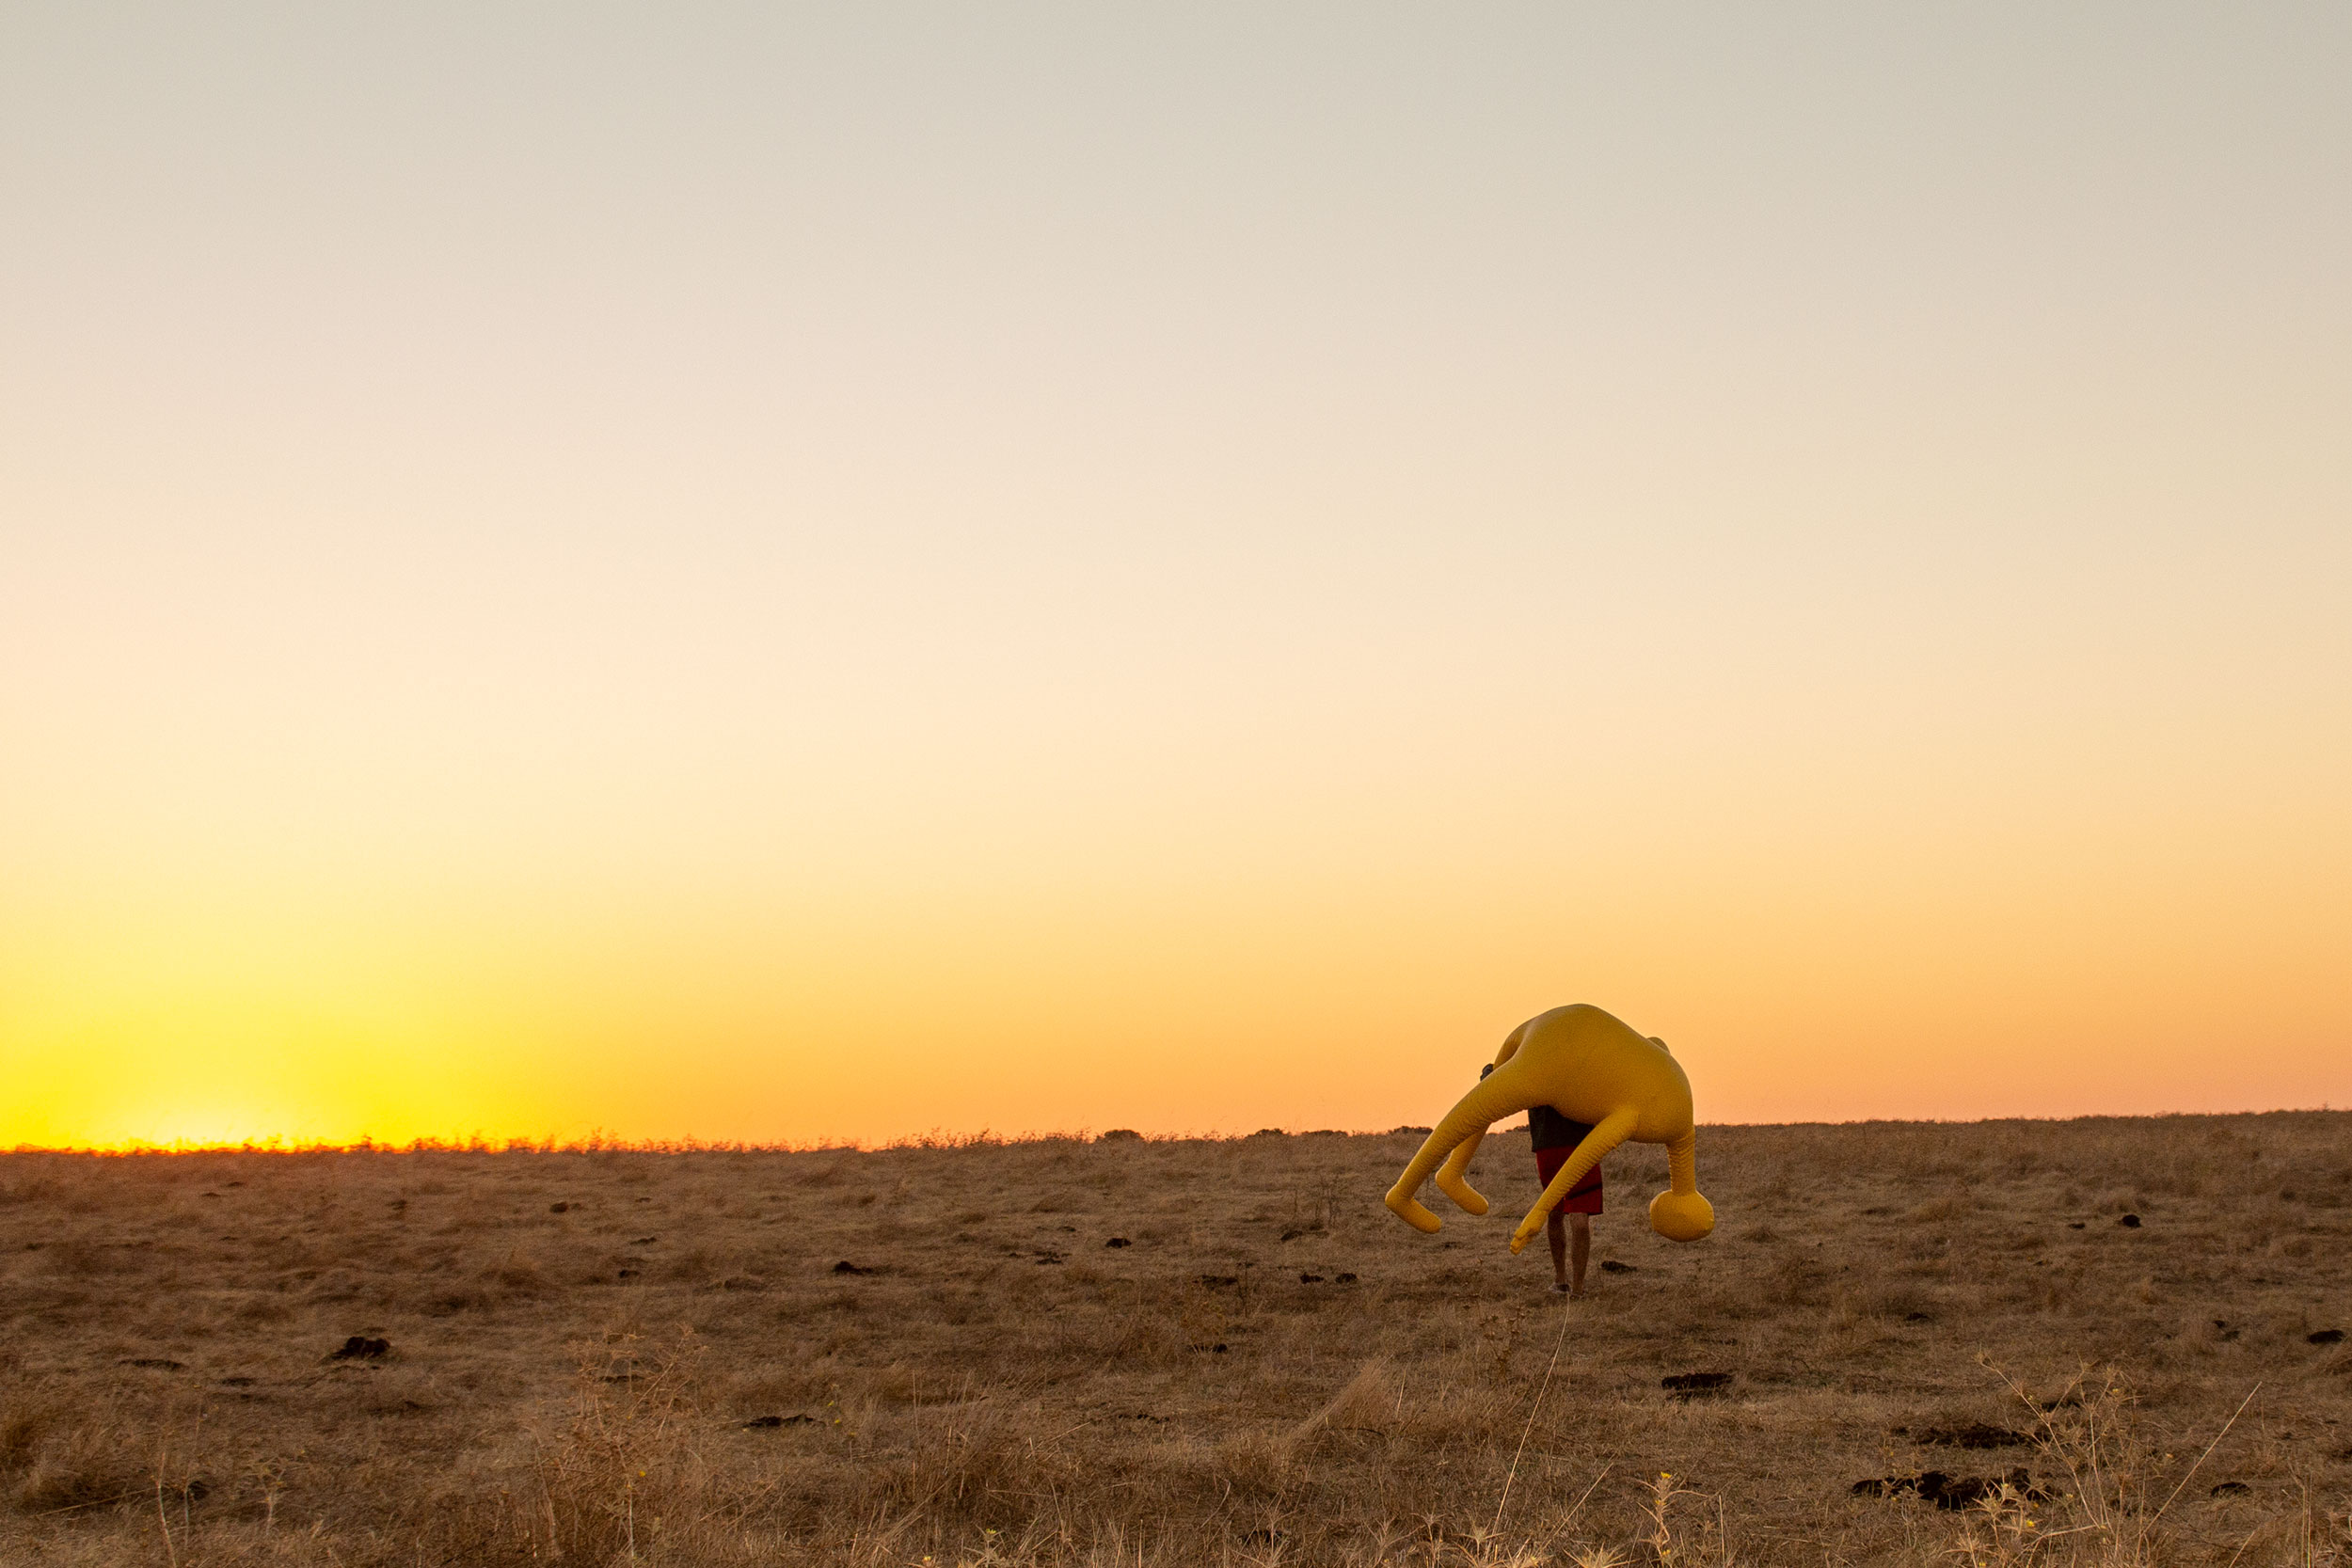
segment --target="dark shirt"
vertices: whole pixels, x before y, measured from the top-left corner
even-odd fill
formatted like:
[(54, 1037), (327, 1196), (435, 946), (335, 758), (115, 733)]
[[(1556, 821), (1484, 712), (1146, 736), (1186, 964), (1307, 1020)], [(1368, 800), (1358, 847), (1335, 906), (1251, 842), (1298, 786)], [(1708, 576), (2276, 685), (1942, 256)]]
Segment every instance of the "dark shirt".
[(1538, 1150), (1576, 1147), (1592, 1130), (1590, 1125), (1572, 1120), (1549, 1105), (1537, 1104), (1528, 1111), (1528, 1124), (1533, 1148)]

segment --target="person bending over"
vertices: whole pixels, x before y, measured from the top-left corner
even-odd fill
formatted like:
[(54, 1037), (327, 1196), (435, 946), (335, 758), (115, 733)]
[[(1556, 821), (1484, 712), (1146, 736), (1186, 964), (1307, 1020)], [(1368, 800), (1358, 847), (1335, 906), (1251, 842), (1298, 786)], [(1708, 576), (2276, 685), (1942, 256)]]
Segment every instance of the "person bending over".
[[(1555, 1272), (1555, 1290), (1581, 1300), (1591, 1243), (1591, 1216), (1603, 1212), (1603, 1181), (1597, 1162), (1547, 1215), (1547, 1236)], [(1528, 1111), (1528, 1125), (1541, 1185), (1547, 1187), (1592, 1127), (1570, 1119), (1549, 1105), (1537, 1104)], [(1482, 1078), (1494, 1069), (1490, 1063), (1482, 1071)]]

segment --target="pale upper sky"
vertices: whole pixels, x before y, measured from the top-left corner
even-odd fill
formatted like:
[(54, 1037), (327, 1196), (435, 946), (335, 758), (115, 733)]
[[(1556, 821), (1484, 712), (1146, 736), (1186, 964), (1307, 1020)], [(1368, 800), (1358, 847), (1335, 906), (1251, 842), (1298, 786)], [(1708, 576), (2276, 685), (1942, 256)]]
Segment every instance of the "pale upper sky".
[(1673, 1041), (1712, 1121), (2232, 1109), (2352, 1101), (2352, 11), (2323, 5), (1685, 8), (1344, 6), (7, 7), (0, 35), (0, 1143), (467, 1133), (804, 1139), (951, 1129), (1363, 1127), (1432, 1120), (1521, 1017), (1588, 1000)]

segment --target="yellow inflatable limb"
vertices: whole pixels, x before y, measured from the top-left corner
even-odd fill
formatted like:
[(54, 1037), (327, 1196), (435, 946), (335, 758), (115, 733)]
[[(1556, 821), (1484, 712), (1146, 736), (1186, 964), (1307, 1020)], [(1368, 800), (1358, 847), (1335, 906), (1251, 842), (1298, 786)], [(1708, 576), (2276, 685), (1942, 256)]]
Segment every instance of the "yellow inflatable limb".
[[(1436, 1184), (1461, 1208), (1476, 1216), (1488, 1212), (1488, 1201), (1469, 1183), (1466, 1173), (1485, 1135), (1486, 1124), (1480, 1124), (1460, 1143), (1435, 1174)], [(1482, 1071), (1482, 1080), (1515, 1054), (1529, 1026), (1524, 1023), (1508, 1036), (1497, 1054), (1496, 1062)], [(1430, 1229), (1436, 1228), (1435, 1215), (1430, 1216)]]
[(1485, 1134), (1484, 1127), (1474, 1131), (1465, 1139), (1434, 1175), (1435, 1183), (1463, 1210), (1475, 1216), (1488, 1212), (1489, 1201), (1467, 1181), (1467, 1170)]
[(1544, 1227), (1549, 1212), (1570, 1193), (1581, 1179), (1609, 1152), (1630, 1136), (1638, 1117), (1630, 1108), (1620, 1108), (1599, 1123), (1579, 1143), (1569, 1158), (1545, 1188), (1534, 1209), (1513, 1234), (1509, 1249), (1516, 1255)]
[(1387, 1206), (1417, 1229), (1435, 1233), (1442, 1222), (1418, 1200), (1419, 1187), (1435, 1173), (1439, 1189), (1470, 1213), (1485, 1213), (1488, 1205), (1466, 1180), (1467, 1166), (1487, 1127), (1500, 1118), (1542, 1103), (1593, 1128), (1511, 1238), (1515, 1254), (1542, 1227), (1549, 1210), (1608, 1151), (1628, 1139), (1668, 1146), (1671, 1188), (1654, 1198), (1648, 1211), (1654, 1230), (1677, 1242), (1696, 1241), (1713, 1229), (1713, 1209), (1696, 1189), (1693, 1102), (1687, 1077), (1661, 1042), (1643, 1037), (1602, 1009), (1578, 1004), (1542, 1014), (1515, 1029), (1497, 1054), (1495, 1067), (1441, 1119), (1387, 1196)]

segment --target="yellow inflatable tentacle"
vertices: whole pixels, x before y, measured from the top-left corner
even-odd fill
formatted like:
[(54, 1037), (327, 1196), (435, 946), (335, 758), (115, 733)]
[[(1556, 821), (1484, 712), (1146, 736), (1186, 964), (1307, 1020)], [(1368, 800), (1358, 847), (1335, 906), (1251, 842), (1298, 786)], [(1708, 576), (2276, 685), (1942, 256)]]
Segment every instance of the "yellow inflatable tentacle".
[(1509, 1248), (1515, 1254), (1522, 1250), (1529, 1241), (1545, 1227), (1548, 1214), (1605, 1155), (1627, 1140), (1640, 1120), (1637, 1109), (1624, 1106), (1606, 1117), (1589, 1132), (1548, 1184), (1533, 1209), (1513, 1234)]
[(1657, 1195), (1650, 1205), (1649, 1215), (1653, 1229), (1672, 1240), (1685, 1243), (1702, 1239), (1715, 1227), (1712, 1207), (1697, 1190), (1695, 1180), (1695, 1130), (1669, 1141), (1670, 1190)]
[(1692, 1195), (1697, 1192), (1695, 1178), (1695, 1130), (1683, 1133), (1670, 1141), (1668, 1147), (1671, 1191), (1682, 1195)]
[(1489, 1202), (1467, 1180), (1467, 1170), (1483, 1141), (1486, 1129), (1481, 1128), (1472, 1132), (1454, 1149), (1434, 1176), (1435, 1185), (1466, 1212), (1474, 1215), (1482, 1215), (1488, 1212)]
[[(1467, 1212), (1479, 1216), (1488, 1212), (1489, 1203), (1468, 1180), (1467, 1172), (1479, 1148), (1487, 1129), (1482, 1126), (1456, 1147), (1433, 1176), (1435, 1184)], [(1530, 1030), (1533, 1021), (1518, 1025), (1505, 1037), (1485, 1077), (1508, 1064), (1517, 1053)]]
[(1533, 1092), (1520, 1085), (1521, 1075), (1501, 1069), (1470, 1090), (1436, 1127), (1386, 1196), (1386, 1206), (1424, 1233), (1438, 1230), (1441, 1222), (1417, 1200), (1417, 1191), (1452, 1150), (1500, 1117), (1525, 1109), (1534, 1102)]

